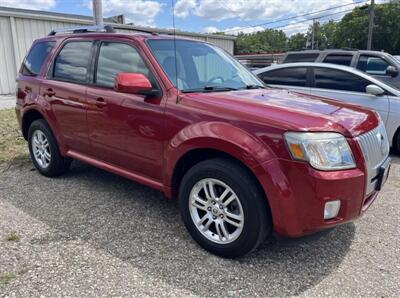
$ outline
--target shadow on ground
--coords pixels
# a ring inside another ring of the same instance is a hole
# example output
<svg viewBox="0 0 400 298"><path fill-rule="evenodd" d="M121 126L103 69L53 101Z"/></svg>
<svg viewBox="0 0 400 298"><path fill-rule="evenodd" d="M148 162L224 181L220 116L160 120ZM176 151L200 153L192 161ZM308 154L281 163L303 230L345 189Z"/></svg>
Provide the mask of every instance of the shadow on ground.
<svg viewBox="0 0 400 298"><path fill-rule="evenodd" d="M317 284L339 266L349 249L355 234L355 224L344 225L335 229L297 240L275 238L266 242L259 250L243 258L236 260L225 260L209 254L196 245L186 231L180 219L179 212L176 202L166 199L158 192L141 185L89 166L74 162L70 172L65 176L55 179L49 179L41 176L28 165L5 173L0 176L7 188L8 200L14 205L60 232L52 238L32 240L38 243L56 241L63 235L68 238L79 238L129 263L150 275L154 275L179 288L191 291L195 294L204 296L235 295L242 293L248 295L253 294L273 296L280 295L296 295Z"/></svg>

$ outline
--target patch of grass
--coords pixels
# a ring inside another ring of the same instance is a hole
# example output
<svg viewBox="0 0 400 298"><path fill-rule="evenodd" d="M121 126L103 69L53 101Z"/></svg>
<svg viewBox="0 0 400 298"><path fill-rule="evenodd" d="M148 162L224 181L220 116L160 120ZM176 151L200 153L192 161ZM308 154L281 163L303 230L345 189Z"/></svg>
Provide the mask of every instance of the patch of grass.
<svg viewBox="0 0 400 298"><path fill-rule="evenodd" d="M6 240L11 242L11 241L15 242L20 241L21 237L20 236L17 232L13 231L11 233L6 236Z"/></svg>
<svg viewBox="0 0 400 298"><path fill-rule="evenodd" d="M0 110L0 164L5 162L12 163L20 163L28 160L29 157L27 144L23 137L21 132L19 128L14 108L5 110Z"/></svg>
<svg viewBox="0 0 400 298"><path fill-rule="evenodd" d="M0 275L0 285L1 287L9 285L13 280L17 278L17 274L10 272L9 273L5 273Z"/></svg>

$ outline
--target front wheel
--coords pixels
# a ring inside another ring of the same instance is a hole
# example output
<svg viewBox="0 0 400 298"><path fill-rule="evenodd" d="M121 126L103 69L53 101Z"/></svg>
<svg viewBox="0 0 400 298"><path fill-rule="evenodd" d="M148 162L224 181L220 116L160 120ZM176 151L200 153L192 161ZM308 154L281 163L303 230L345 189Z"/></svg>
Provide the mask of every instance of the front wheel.
<svg viewBox="0 0 400 298"><path fill-rule="evenodd" d="M214 159L201 162L189 170L182 180L179 195L180 208L183 220L190 234L201 246L212 253L223 257L232 258L241 256L255 249L271 232L271 217L266 199L255 180L245 168L233 161L222 159Z"/></svg>

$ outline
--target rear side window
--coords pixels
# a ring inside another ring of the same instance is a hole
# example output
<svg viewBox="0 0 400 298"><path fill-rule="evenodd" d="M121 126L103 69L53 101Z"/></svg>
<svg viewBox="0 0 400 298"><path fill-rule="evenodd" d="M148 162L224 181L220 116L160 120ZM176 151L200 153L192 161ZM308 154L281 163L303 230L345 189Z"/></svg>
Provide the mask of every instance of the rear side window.
<svg viewBox="0 0 400 298"><path fill-rule="evenodd" d="M97 66L97 70L95 82L99 85L106 87L113 87L115 83L115 79L118 73L124 72L133 73L142 73L151 80L150 76L150 72L143 60L135 48L127 44L110 42L103 42L100 49Z"/></svg>
<svg viewBox="0 0 400 298"><path fill-rule="evenodd" d="M383 59L375 56L361 55L358 63L357 68L369 74L374 75L386 75L386 70L389 65L390 67L390 64Z"/></svg>
<svg viewBox="0 0 400 298"><path fill-rule="evenodd" d="M45 42L39 42L35 44L31 49L26 58L22 66L21 72L23 75L34 76L39 74L44 62L49 54L53 48L55 43L54 41L47 41Z"/></svg>
<svg viewBox="0 0 400 298"><path fill-rule="evenodd" d="M275 70L262 73L258 75L266 84L284 85L293 86L299 86L303 87L307 86L307 68L303 67L295 67L293 68L288 68Z"/></svg>
<svg viewBox="0 0 400 298"><path fill-rule="evenodd" d="M318 68L314 68L315 87L318 88L328 89L335 90L340 90L356 92L366 92L366 87L371 83L367 80L363 78L350 73L338 70L332 69Z"/></svg>
<svg viewBox="0 0 400 298"><path fill-rule="evenodd" d="M85 83L87 79L89 64L92 54L92 42L68 42L62 49L56 58L54 64L53 78L68 81L80 83Z"/></svg>
<svg viewBox="0 0 400 298"><path fill-rule="evenodd" d="M297 53L295 54L288 54L284 61L284 63L301 62L313 62L318 58L319 54L320 53Z"/></svg>
<svg viewBox="0 0 400 298"><path fill-rule="evenodd" d="M329 63L341 65L350 66L352 60L352 56L350 55L336 55L330 54L332 55L328 55L324 60L325 63Z"/></svg>

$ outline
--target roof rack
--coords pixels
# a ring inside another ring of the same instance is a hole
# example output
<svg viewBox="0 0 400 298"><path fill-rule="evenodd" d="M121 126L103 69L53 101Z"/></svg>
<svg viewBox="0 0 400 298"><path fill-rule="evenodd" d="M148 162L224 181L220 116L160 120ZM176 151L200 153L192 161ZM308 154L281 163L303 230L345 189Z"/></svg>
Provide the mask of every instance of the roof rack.
<svg viewBox="0 0 400 298"><path fill-rule="evenodd" d="M108 25L100 25L98 26L86 26L67 28L54 29L47 35L52 36L53 36L60 33L71 33L76 34L80 33L99 32L115 33L116 32L112 26Z"/></svg>

